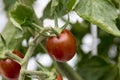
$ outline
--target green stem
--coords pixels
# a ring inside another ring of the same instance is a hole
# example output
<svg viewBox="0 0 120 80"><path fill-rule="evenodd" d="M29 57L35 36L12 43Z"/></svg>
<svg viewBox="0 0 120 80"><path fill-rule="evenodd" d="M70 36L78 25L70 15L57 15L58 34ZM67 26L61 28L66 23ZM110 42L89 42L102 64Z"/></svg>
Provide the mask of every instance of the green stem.
<svg viewBox="0 0 120 80"><path fill-rule="evenodd" d="M24 80L25 76L25 75L24 71L27 70L27 65L29 60L33 54L35 49L36 49L37 46L39 41L42 41L40 40L44 39L41 35L41 39L40 37L40 33L39 35L35 37L35 38L29 45L29 47L22 61L21 62L21 68L19 78L18 80ZM30 0L20 0L18 1L24 4L32 7L31 3L30 5L27 3L30 3L28 2L32 0ZM39 24L40 24L35 14L34 13L34 18L36 23ZM33 11L34 11L34 10L33 9ZM44 30L43 29L43 31L44 31ZM41 31L41 33L42 33L42 32Z"/></svg>
<svg viewBox="0 0 120 80"><path fill-rule="evenodd" d="M24 70L24 72L27 76L28 75L32 76L33 74L33 76L36 75L36 77L40 79L41 80L49 80L47 79L51 77L52 78L56 75L52 72L46 71L34 71L28 70Z"/></svg>
<svg viewBox="0 0 120 80"><path fill-rule="evenodd" d="M79 75L73 70L74 69L70 67L67 63L57 62L57 66L58 64L57 68L58 66L59 68L66 76L69 80L83 80L81 76L80 78L80 75Z"/></svg>
<svg viewBox="0 0 120 80"><path fill-rule="evenodd" d="M19 63L19 65L22 59L16 55L14 55L11 51L7 50L6 52L5 50L5 56L8 58L10 58L15 61Z"/></svg>
<svg viewBox="0 0 120 80"><path fill-rule="evenodd" d="M60 30L59 32L56 28L52 28L51 26L51 31L54 32L55 35L58 36L60 35Z"/></svg>
<svg viewBox="0 0 120 80"><path fill-rule="evenodd" d="M44 28L34 23L31 24L37 28L37 29L42 30Z"/></svg>
<svg viewBox="0 0 120 80"><path fill-rule="evenodd" d="M40 42L45 38L41 36L41 38L39 33L39 35L34 38L34 39L30 44L25 56L21 62L21 66L22 65L20 73L19 80L24 80L25 74L24 76L22 75L26 73L24 73L24 70L27 70L27 64L32 55L33 55L34 51L39 43ZM42 33L46 30L45 29L40 32L41 33Z"/></svg>
<svg viewBox="0 0 120 80"><path fill-rule="evenodd" d="M28 61L34 52L35 49L37 45L31 45L31 43L28 49L26 54L21 63L21 68L20 73L19 80L24 80L25 77L24 70L28 69L27 68Z"/></svg>
<svg viewBox="0 0 120 80"><path fill-rule="evenodd" d="M58 28L58 19L57 14L58 13L54 12L54 16L55 22L55 27Z"/></svg>
<svg viewBox="0 0 120 80"><path fill-rule="evenodd" d="M24 70L25 70L23 66L22 65L20 72L20 74L18 80L24 80L25 78Z"/></svg>
<svg viewBox="0 0 120 80"><path fill-rule="evenodd" d="M46 72L40 71L36 71L24 70L24 73L27 75L38 75L41 76L39 75L43 76L47 73Z"/></svg>
<svg viewBox="0 0 120 80"><path fill-rule="evenodd" d="M32 42L33 43L30 43L29 47L24 58L23 59L21 63L22 65L26 64L34 52L34 51L37 46L37 45Z"/></svg>

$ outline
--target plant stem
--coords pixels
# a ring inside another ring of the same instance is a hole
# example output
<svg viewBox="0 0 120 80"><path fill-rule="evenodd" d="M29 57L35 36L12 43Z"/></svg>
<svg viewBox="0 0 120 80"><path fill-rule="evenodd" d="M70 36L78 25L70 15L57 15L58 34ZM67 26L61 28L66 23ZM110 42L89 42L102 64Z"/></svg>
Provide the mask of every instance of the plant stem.
<svg viewBox="0 0 120 80"><path fill-rule="evenodd" d="M73 69L73 68L70 67L67 63L57 62L57 64L59 68L66 76L69 80L83 80L81 76L76 73Z"/></svg>
<svg viewBox="0 0 120 80"><path fill-rule="evenodd" d="M27 70L27 65L30 58L34 52L35 49L37 45L30 45L25 56L22 61L21 65L21 69L20 73L19 80L24 80L25 76L24 70Z"/></svg>
<svg viewBox="0 0 120 80"><path fill-rule="evenodd" d="M36 47L36 45L30 45L25 56L22 61L21 66L20 74L19 79L20 80L24 80L25 77L24 70L28 69L27 68L28 61L34 52L34 51Z"/></svg>
<svg viewBox="0 0 120 80"><path fill-rule="evenodd" d="M29 45L29 47L27 51L25 56L21 62L21 67L22 65L20 73L19 80L24 80L25 75L24 70L27 70L27 64L32 55L33 55L34 51L39 43L40 42L45 38L41 36L41 38L39 33ZM44 28L40 33L42 33L46 30ZM24 75L24 76L23 77L23 75Z"/></svg>
<svg viewBox="0 0 120 80"><path fill-rule="evenodd" d="M8 51L5 51L5 56L8 58L10 58L15 61L19 63L19 65L22 59L16 55L15 55L10 51L6 50Z"/></svg>
<svg viewBox="0 0 120 80"><path fill-rule="evenodd" d="M22 65L26 64L34 52L35 49L37 45L33 43L30 43L29 47L24 58L23 59L21 63Z"/></svg>
<svg viewBox="0 0 120 80"><path fill-rule="evenodd" d="M33 75L34 76L35 75L39 77L40 77L41 80L45 80L48 76L46 76L51 74L51 72L46 72L40 71L36 71L24 70L24 73L27 75Z"/></svg>

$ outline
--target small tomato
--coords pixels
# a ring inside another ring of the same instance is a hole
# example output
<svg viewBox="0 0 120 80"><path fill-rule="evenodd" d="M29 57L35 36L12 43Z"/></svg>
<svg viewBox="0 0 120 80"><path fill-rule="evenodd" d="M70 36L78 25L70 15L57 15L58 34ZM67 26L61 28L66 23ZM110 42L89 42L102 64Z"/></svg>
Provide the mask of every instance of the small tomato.
<svg viewBox="0 0 120 80"><path fill-rule="evenodd" d="M3 76L8 80L18 80L19 73L21 68L21 65L11 59L3 59L5 60L0 60L0 71ZM23 58L23 54L17 50L14 50L13 53L14 54L22 58Z"/></svg>
<svg viewBox="0 0 120 80"><path fill-rule="evenodd" d="M65 62L69 60L75 55L76 49L76 42L75 38L71 32L69 30L65 29L66 30L63 30L59 36L56 36L48 37L46 41L46 48L49 54L58 61L61 62Z"/></svg>

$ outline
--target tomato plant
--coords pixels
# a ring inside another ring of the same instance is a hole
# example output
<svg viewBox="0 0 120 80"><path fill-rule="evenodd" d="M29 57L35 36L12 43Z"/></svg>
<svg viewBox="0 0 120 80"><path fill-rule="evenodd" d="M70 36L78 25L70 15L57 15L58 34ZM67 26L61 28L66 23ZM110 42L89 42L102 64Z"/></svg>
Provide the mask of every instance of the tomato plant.
<svg viewBox="0 0 120 80"><path fill-rule="evenodd" d="M20 64L19 64L11 59L3 59L5 60L0 60L0 71L1 73L6 79L11 80L18 80L19 73L21 68ZM17 50L14 50L13 53L14 54L22 58L23 58L23 54Z"/></svg>
<svg viewBox="0 0 120 80"><path fill-rule="evenodd" d="M5 79L12 80L29 80L33 79L42 80L63 80L58 74L56 78L56 72L59 73L69 80L120 80L120 0L0 0L0 6L4 5L0 10L0 25L1 23L0 30L1 30L0 35L0 68L1 74ZM4 20L8 19L7 23L3 29L1 29L3 22L3 17L1 18L1 10L6 14L2 16L5 16ZM17 54L22 54L16 50L20 50L24 53L24 57ZM29 70L28 67L31 68L35 67L34 70ZM13 51L13 54L11 54L11 50L18 49ZM34 63L31 63L31 59L35 61ZM73 59L73 57L76 53L76 55ZM4 78L1 79L4 80Z"/></svg>
<svg viewBox="0 0 120 80"><path fill-rule="evenodd" d="M66 29L62 31L58 36L48 37L46 41L46 48L49 54L58 61L63 62L65 62L69 60L75 55L76 49L76 42L75 38L71 32L68 30Z"/></svg>

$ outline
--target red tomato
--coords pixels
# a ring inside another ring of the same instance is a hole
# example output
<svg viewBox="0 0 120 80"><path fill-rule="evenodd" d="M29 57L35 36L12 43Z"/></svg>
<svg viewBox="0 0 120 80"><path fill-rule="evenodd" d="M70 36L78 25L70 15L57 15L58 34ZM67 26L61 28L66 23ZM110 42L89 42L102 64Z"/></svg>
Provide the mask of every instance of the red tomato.
<svg viewBox="0 0 120 80"><path fill-rule="evenodd" d="M8 80L18 80L19 74L21 68L20 64L19 64L16 62L10 59L6 59L4 60L0 60L0 71L3 76ZM17 50L14 50L13 53L14 54L22 58L23 58L23 57L22 53Z"/></svg>
<svg viewBox="0 0 120 80"><path fill-rule="evenodd" d="M76 41L73 35L69 30L65 29L66 30L63 30L59 36L48 37L46 41L46 48L49 54L58 61L61 62L65 62L71 59L74 55L76 51Z"/></svg>
<svg viewBox="0 0 120 80"><path fill-rule="evenodd" d="M58 75L56 80L63 80L62 76L60 74Z"/></svg>

